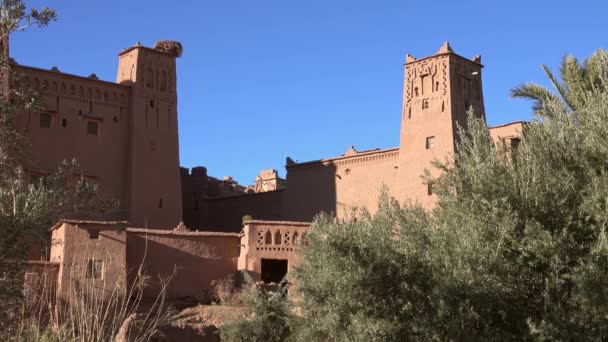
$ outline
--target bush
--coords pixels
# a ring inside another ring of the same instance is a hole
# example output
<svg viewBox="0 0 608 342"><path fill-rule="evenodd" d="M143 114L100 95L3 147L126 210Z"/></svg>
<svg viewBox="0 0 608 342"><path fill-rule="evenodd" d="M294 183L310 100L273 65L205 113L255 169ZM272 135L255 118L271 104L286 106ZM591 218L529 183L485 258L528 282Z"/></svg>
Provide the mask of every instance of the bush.
<svg viewBox="0 0 608 342"><path fill-rule="evenodd" d="M251 278L248 278L246 287L243 291L243 300L247 310L247 318L240 320L229 322L223 325L221 331L221 340L228 342L278 342L287 340L291 334L291 325L294 317L291 311L291 305L287 297L287 288L284 286L278 287L275 291L267 290L257 284L252 284Z"/></svg>
<svg viewBox="0 0 608 342"><path fill-rule="evenodd" d="M236 282L234 274L229 274L228 276L222 279L218 280L213 280L211 284L213 288L212 293L212 303L228 306L239 306L243 305L242 294L236 287Z"/></svg>

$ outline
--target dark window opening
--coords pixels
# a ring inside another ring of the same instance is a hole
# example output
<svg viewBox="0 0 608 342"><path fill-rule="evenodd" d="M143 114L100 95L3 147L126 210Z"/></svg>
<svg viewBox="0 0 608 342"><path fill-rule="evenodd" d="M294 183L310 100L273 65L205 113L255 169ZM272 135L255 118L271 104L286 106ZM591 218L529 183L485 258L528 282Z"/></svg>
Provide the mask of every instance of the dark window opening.
<svg viewBox="0 0 608 342"><path fill-rule="evenodd" d="M150 100L150 107L153 108L155 107L155 101L154 100Z"/></svg>
<svg viewBox="0 0 608 342"><path fill-rule="evenodd" d="M426 149L431 149L435 147L435 137L433 136L426 138Z"/></svg>
<svg viewBox="0 0 608 342"><path fill-rule="evenodd" d="M288 260L268 259L262 259L261 264L261 277L263 282L268 283L280 283L283 279L287 273L288 269Z"/></svg>
<svg viewBox="0 0 608 342"><path fill-rule="evenodd" d="M512 138L510 143L511 147L512 148L514 149L518 147L521 141L519 138Z"/></svg>
<svg viewBox="0 0 608 342"><path fill-rule="evenodd" d="M434 194L433 191L433 185L432 183L428 183L427 186L427 195L430 196Z"/></svg>
<svg viewBox="0 0 608 342"><path fill-rule="evenodd" d="M163 198L161 198L159 199L158 208L162 209L163 207Z"/></svg>
<svg viewBox="0 0 608 342"><path fill-rule="evenodd" d="M100 279L102 276L103 265L103 261L101 260L89 259L88 261L86 273L86 278L95 279Z"/></svg>
<svg viewBox="0 0 608 342"><path fill-rule="evenodd" d="M468 100L465 100L464 104L466 112L467 111L470 109L470 104Z"/></svg>
<svg viewBox="0 0 608 342"><path fill-rule="evenodd" d="M94 121L88 121L87 124L87 135L92 135L97 136L98 134L98 123Z"/></svg>
<svg viewBox="0 0 608 342"><path fill-rule="evenodd" d="M87 231L90 239L99 239L99 230L95 229L91 229Z"/></svg>
<svg viewBox="0 0 608 342"><path fill-rule="evenodd" d="M429 104L428 100L424 99L426 100L423 100L422 105L422 109L427 109L429 108Z"/></svg>
<svg viewBox="0 0 608 342"><path fill-rule="evenodd" d="M51 126L51 114L47 112L44 112L40 113L40 127L43 128L50 128Z"/></svg>
<svg viewBox="0 0 608 342"><path fill-rule="evenodd" d="M62 121L62 127L66 128L67 126L67 119L63 118Z"/></svg>

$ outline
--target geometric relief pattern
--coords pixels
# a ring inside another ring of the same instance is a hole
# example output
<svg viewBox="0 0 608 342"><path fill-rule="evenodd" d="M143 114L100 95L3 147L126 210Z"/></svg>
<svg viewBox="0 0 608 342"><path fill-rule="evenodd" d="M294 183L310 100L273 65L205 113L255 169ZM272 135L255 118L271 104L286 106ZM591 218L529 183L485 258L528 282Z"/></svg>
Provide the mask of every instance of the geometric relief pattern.
<svg viewBox="0 0 608 342"><path fill-rule="evenodd" d="M291 252L298 249L306 235L306 232L300 227L274 227L270 228L264 228L256 229L255 235L257 236L257 243L256 250L265 251L278 251Z"/></svg>

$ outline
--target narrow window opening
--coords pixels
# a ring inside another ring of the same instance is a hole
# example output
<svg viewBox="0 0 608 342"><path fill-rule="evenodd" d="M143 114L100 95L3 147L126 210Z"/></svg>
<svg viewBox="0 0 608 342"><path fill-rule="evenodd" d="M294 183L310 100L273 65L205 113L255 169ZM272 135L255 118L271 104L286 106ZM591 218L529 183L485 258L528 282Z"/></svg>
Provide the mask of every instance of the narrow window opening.
<svg viewBox="0 0 608 342"><path fill-rule="evenodd" d="M440 90L439 89L439 82L436 82L436 91Z"/></svg>
<svg viewBox="0 0 608 342"><path fill-rule="evenodd" d="M87 121L87 135L91 135L96 136L98 135L98 123L94 121Z"/></svg>
<svg viewBox="0 0 608 342"><path fill-rule="evenodd" d="M40 114L40 123L39 121L40 128L50 128L51 126L51 114L47 112L43 112L41 113Z"/></svg>
<svg viewBox="0 0 608 342"><path fill-rule="evenodd" d="M445 108L445 102L442 102L441 112L444 112Z"/></svg>
<svg viewBox="0 0 608 342"><path fill-rule="evenodd" d="M519 145L521 141L521 139L517 138L511 138L510 144L511 148L515 149L518 148Z"/></svg>
<svg viewBox="0 0 608 342"><path fill-rule="evenodd" d="M433 185L432 183L428 183L427 186L427 195L429 196L433 195Z"/></svg>
<svg viewBox="0 0 608 342"><path fill-rule="evenodd" d="M411 106L408 110L408 119L411 119Z"/></svg>
<svg viewBox="0 0 608 342"><path fill-rule="evenodd" d="M281 232L277 230L275 233L274 238L274 244L277 245L281 245L282 243L282 241Z"/></svg>
<svg viewBox="0 0 608 342"><path fill-rule="evenodd" d="M62 127L66 128L67 126L67 119L63 118L62 121Z"/></svg>
<svg viewBox="0 0 608 342"><path fill-rule="evenodd" d="M435 147L435 137L433 136L426 138L426 149L431 149Z"/></svg>
<svg viewBox="0 0 608 342"><path fill-rule="evenodd" d="M465 111L468 111L470 108L470 104L468 100L465 100L464 104L465 108Z"/></svg>
<svg viewBox="0 0 608 342"><path fill-rule="evenodd" d="M103 260L89 259L87 264L86 277L86 278L93 279L101 279L102 275L103 267Z"/></svg>
<svg viewBox="0 0 608 342"><path fill-rule="evenodd" d="M161 198L159 199L158 208L161 209L163 208L163 198Z"/></svg>
<svg viewBox="0 0 608 342"><path fill-rule="evenodd" d="M88 235L90 239L99 239L99 230L95 229L89 229L88 231Z"/></svg>
<svg viewBox="0 0 608 342"><path fill-rule="evenodd" d="M423 111L424 109L428 109L429 107L429 101L426 99L422 101L422 107Z"/></svg>

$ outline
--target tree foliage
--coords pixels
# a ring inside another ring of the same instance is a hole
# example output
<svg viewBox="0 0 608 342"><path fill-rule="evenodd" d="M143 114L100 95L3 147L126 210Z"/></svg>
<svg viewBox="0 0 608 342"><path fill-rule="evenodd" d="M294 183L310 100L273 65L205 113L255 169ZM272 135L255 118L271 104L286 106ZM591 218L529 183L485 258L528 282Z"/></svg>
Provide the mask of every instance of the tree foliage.
<svg viewBox="0 0 608 342"><path fill-rule="evenodd" d="M453 161L435 163L443 172L434 182L438 195L438 205L429 213L414 204L401 205L383 195L376 215L360 212L355 220L337 222L327 215L320 215L311 226L310 245L304 248L302 263L294 273L304 321L291 336L298 340L351 341L466 340L600 340L608 335L608 144L608 78L608 60L601 50L580 64L568 56L562 68L562 83L549 76L558 85L558 94L528 92L526 96L535 100L535 120L524 127L518 148L512 149L493 142L485 122L469 113L467 130L460 130L461 140ZM525 87L513 91L523 96Z"/></svg>
<svg viewBox="0 0 608 342"><path fill-rule="evenodd" d="M97 186L84 178L76 160L64 161L44 177L34 178L26 168L35 164L28 159L28 139L15 125L16 117L45 107L37 93L21 82L21 77L11 66L8 56L0 53L0 65L2 77L2 93L0 97L0 308L0 336L7 332L19 317L22 299L23 273L23 263L27 258L30 243L37 241L48 241L48 229L61 217L90 217L101 214L115 205L112 201L101 200L97 195ZM28 10L24 2L17 0L4 0L0 5L0 38L5 43L9 35L32 26L45 27L57 17L55 11L48 8Z"/></svg>

